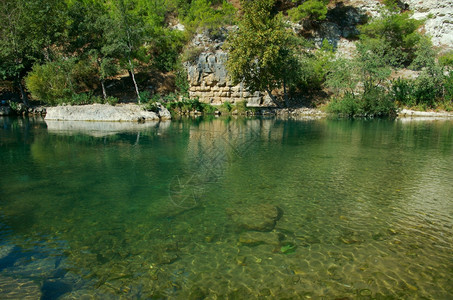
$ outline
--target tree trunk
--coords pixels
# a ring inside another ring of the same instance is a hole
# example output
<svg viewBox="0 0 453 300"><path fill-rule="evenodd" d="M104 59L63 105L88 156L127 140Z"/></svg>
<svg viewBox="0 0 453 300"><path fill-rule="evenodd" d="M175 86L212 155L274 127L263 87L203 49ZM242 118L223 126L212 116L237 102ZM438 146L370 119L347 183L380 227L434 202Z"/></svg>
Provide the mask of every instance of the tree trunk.
<svg viewBox="0 0 453 300"><path fill-rule="evenodd" d="M133 69L131 60L129 58L130 74L131 76L133 81L137 97L138 101L139 105L141 101L137 84L135 79L135 75Z"/></svg>
<svg viewBox="0 0 453 300"><path fill-rule="evenodd" d="M288 109L289 105L289 100L286 87L286 82L284 79L283 81L284 97L285 105Z"/></svg>
<svg viewBox="0 0 453 300"><path fill-rule="evenodd" d="M107 97L105 88L104 79L102 79L100 80L101 84L103 96L103 98L105 101Z"/></svg>
<svg viewBox="0 0 453 300"><path fill-rule="evenodd" d="M276 96L273 95L270 90L266 88L266 91L274 104L278 105L276 106L280 108L280 104L277 101L277 100Z"/></svg>
<svg viewBox="0 0 453 300"><path fill-rule="evenodd" d="M28 98L23 87L21 80L21 79L18 75L17 80L17 82L16 82L19 89L21 95L21 99L24 105L28 107L29 105Z"/></svg>

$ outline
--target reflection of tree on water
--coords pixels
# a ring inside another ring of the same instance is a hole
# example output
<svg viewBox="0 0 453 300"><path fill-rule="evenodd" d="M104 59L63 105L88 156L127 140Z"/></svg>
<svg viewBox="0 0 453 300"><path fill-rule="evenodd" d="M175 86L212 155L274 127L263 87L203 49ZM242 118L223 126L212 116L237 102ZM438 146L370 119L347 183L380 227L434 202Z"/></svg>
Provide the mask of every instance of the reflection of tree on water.
<svg viewBox="0 0 453 300"><path fill-rule="evenodd" d="M222 178L226 169L237 160L241 159L251 152L253 147L260 135L260 120L248 120L246 125L239 122L225 122L217 120L211 123L201 124L201 128L193 129L190 132L190 137L187 150L188 156L189 171L184 174L175 176L170 183L169 188L169 197L171 202L176 206L183 208L188 208L200 205L203 195L209 185L216 183Z"/></svg>

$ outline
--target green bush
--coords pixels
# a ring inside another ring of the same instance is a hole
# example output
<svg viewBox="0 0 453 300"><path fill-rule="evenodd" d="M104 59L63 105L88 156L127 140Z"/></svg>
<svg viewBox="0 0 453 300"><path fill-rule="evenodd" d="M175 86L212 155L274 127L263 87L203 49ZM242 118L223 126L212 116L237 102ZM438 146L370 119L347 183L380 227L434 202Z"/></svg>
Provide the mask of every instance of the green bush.
<svg viewBox="0 0 453 300"><path fill-rule="evenodd" d="M216 110L217 112L217 108L214 106L210 104L202 103L201 105L202 111L203 113L208 114L213 114Z"/></svg>
<svg viewBox="0 0 453 300"><path fill-rule="evenodd" d="M92 93L82 93L78 94L72 94L70 99L67 99L66 102L72 105L80 105L89 104L92 102L91 100L93 96Z"/></svg>
<svg viewBox="0 0 453 300"><path fill-rule="evenodd" d="M47 104L54 105L64 103L81 104L92 103L92 93L82 93L88 89L92 89L93 79L95 73L93 65L86 61L77 61L74 59L59 59L59 60L41 65L36 64L25 79L27 88L30 92L33 99L42 101Z"/></svg>
<svg viewBox="0 0 453 300"><path fill-rule="evenodd" d="M296 7L289 10L288 15L293 22L298 22L304 19L307 19L315 21L320 21L325 19L328 11L327 5L329 2L329 0L307 0L302 4Z"/></svg>
<svg viewBox="0 0 453 300"><path fill-rule="evenodd" d="M219 107L220 111L228 113L232 111L233 109L233 105L231 104L232 103L227 101L225 102Z"/></svg>
<svg viewBox="0 0 453 300"><path fill-rule="evenodd" d="M382 11L380 17L374 19L369 23L359 27L361 43L369 45L368 47L382 49L386 60L391 66L398 67L404 65L409 65L415 57L415 52L417 49L417 45L422 36L417 30L423 23L423 21L412 19L410 12L400 13L391 8Z"/></svg>
<svg viewBox="0 0 453 300"><path fill-rule="evenodd" d="M234 106L233 110L236 110L238 114L242 114L244 113L248 110L247 105L247 101L245 100L241 100L243 101L238 101Z"/></svg>
<svg viewBox="0 0 453 300"><path fill-rule="evenodd" d="M189 45L190 46L186 47L181 55L181 58L182 62L189 62L193 63L196 62L196 61L200 55L204 50L204 47L200 47Z"/></svg>
<svg viewBox="0 0 453 300"><path fill-rule="evenodd" d="M60 61L52 63L48 63L43 65L35 65L32 70L25 79L27 88L30 92L33 99L42 101L47 104L54 105L64 102L67 99L71 99L75 91L71 77L71 71L75 64L75 60L69 60L65 61Z"/></svg>
<svg viewBox="0 0 453 300"><path fill-rule="evenodd" d="M444 77L443 87L444 99L447 101L452 102L453 100L453 72L450 72L449 74Z"/></svg>
<svg viewBox="0 0 453 300"><path fill-rule="evenodd" d="M355 95L347 92L343 97L334 98L329 104L327 108L328 112L344 117L352 118L355 117L367 117L371 118L380 117L395 117L397 109L395 104L390 95L380 88L374 88L360 95Z"/></svg>
<svg viewBox="0 0 453 300"><path fill-rule="evenodd" d="M181 95L185 97L189 97L189 91L190 85L188 80L188 76L187 72L185 68L182 64L179 64L176 70L175 83L176 91Z"/></svg>
<svg viewBox="0 0 453 300"><path fill-rule="evenodd" d="M453 68L453 51L449 51L449 52L443 54L439 56L438 60L441 67L446 67Z"/></svg>
<svg viewBox="0 0 453 300"><path fill-rule="evenodd" d="M416 100L414 96L414 85L412 81L407 79L399 78L397 79L392 81L391 84L390 94L397 103L397 104L410 107L416 105Z"/></svg>
<svg viewBox="0 0 453 300"><path fill-rule="evenodd" d="M140 99L142 103L147 103L151 100L150 93L149 91L143 91L139 92Z"/></svg>
<svg viewBox="0 0 453 300"><path fill-rule="evenodd" d="M233 5L227 1L223 1L221 6L216 7L212 6L211 2L207 0L195 0L190 2L190 7L186 10L185 15L182 19L183 19L183 23L186 27L188 33L193 33L199 28L211 29L215 29L220 27L224 25L228 25L234 22L235 9Z"/></svg>
<svg viewBox="0 0 453 300"><path fill-rule="evenodd" d="M106 98L105 101L107 103L113 106L117 104L119 101L119 99L115 97L111 96L110 96Z"/></svg>

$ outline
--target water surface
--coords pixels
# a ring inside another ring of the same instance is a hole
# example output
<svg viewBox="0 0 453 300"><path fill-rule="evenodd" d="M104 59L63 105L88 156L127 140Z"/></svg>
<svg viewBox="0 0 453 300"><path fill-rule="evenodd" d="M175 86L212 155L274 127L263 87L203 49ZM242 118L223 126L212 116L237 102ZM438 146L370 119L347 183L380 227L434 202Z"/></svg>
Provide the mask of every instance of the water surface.
<svg viewBox="0 0 453 300"><path fill-rule="evenodd" d="M0 124L0 299L79 299L84 296L106 299L190 299L270 299L274 298L379 299L450 299L453 294L453 121L397 121L296 120L213 118L147 124L142 127L102 126L46 123L36 119L2 118ZM245 228L241 221L250 222L273 221L257 228ZM278 210L278 216L268 216L267 211Z"/></svg>

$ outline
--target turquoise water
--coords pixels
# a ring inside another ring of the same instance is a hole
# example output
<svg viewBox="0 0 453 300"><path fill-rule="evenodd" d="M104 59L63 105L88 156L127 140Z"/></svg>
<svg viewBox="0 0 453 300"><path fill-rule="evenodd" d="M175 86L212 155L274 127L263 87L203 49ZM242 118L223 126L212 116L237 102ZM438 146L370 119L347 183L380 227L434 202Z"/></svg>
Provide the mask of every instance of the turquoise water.
<svg viewBox="0 0 453 300"><path fill-rule="evenodd" d="M7 299L177 299L452 299L453 288L453 121L396 121L296 120L213 118L155 123L137 124L130 128L122 123L47 123L38 119L0 118L0 298Z"/></svg>

